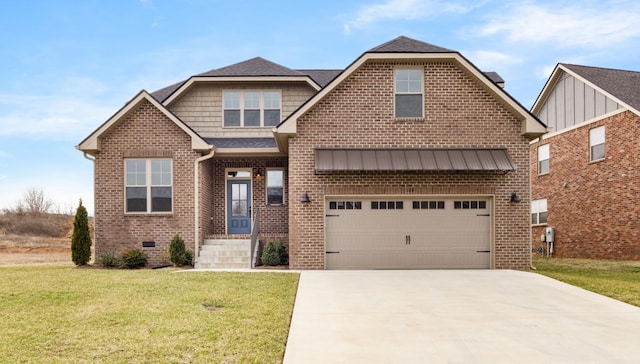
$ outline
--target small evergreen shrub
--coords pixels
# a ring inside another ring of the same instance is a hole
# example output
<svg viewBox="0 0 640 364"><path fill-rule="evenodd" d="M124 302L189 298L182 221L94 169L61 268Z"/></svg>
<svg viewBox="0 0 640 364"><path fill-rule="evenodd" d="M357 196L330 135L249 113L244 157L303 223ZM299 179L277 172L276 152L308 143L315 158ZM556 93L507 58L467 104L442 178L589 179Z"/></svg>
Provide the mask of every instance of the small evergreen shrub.
<svg viewBox="0 0 640 364"><path fill-rule="evenodd" d="M285 246L280 242L267 242L264 248L263 252L261 256L262 264L270 266L274 266L288 263L288 254Z"/></svg>
<svg viewBox="0 0 640 364"><path fill-rule="evenodd" d="M279 242L277 243L276 244L276 249L280 258L280 264L288 264L288 253L287 249L283 243Z"/></svg>
<svg viewBox="0 0 640 364"><path fill-rule="evenodd" d="M179 266L192 265L193 257L193 252L186 250L184 240L177 233L173 238L170 244L169 255L169 259L174 265Z"/></svg>
<svg viewBox="0 0 640 364"><path fill-rule="evenodd" d="M71 243L72 261L79 266L87 264L91 258L91 240L88 221L88 216L86 208L82 204L82 200L80 200L73 223L73 230Z"/></svg>
<svg viewBox="0 0 640 364"><path fill-rule="evenodd" d="M97 258L97 262L104 267L117 267L120 263L120 262L115 252L111 251L110 252L106 252L102 254Z"/></svg>
<svg viewBox="0 0 640 364"><path fill-rule="evenodd" d="M138 249L134 249L128 251L123 254L121 258L122 264L122 268L130 269L134 269L141 268L147 266L148 262L148 257L142 250Z"/></svg>

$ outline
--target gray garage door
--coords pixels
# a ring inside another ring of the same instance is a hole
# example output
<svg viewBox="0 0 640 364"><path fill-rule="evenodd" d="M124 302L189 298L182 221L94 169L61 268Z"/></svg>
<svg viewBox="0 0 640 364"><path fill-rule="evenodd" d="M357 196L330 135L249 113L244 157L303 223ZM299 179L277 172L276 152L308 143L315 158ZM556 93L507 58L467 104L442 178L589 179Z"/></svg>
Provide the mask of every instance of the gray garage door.
<svg viewBox="0 0 640 364"><path fill-rule="evenodd" d="M491 198L482 197L439 198L435 197L397 198L380 197L376 198L341 197L327 199L326 204L326 269L467 269L490 268L491 256Z"/></svg>

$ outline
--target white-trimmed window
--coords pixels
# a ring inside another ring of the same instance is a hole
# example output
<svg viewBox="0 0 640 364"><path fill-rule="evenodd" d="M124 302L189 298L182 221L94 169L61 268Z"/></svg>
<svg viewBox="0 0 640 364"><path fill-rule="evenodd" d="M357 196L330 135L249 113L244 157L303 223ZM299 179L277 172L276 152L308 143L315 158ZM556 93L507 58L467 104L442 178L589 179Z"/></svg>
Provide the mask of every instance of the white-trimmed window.
<svg viewBox="0 0 640 364"><path fill-rule="evenodd" d="M547 199L540 199L531 201L531 225L547 224Z"/></svg>
<svg viewBox="0 0 640 364"><path fill-rule="evenodd" d="M589 135L590 157L590 161L594 161L601 160L605 158L605 126L601 126L589 130Z"/></svg>
<svg viewBox="0 0 640 364"><path fill-rule="evenodd" d="M406 69L403 68L395 70L395 118L422 118L424 109L423 104L423 71L421 68L415 69Z"/></svg>
<svg viewBox="0 0 640 364"><path fill-rule="evenodd" d="M267 195L267 204L272 205L279 205L284 204L284 171L281 169L271 169L266 171Z"/></svg>
<svg viewBox="0 0 640 364"><path fill-rule="evenodd" d="M264 127L277 126L281 120L281 91L223 91L223 125L226 127Z"/></svg>
<svg viewBox="0 0 640 364"><path fill-rule="evenodd" d="M130 213L172 212L172 163L171 159L125 159L125 212Z"/></svg>
<svg viewBox="0 0 640 364"><path fill-rule="evenodd" d="M549 173L549 161L550 157L549 150L549 144L545 144L538 147L538 174L545 174Z"/></svg>

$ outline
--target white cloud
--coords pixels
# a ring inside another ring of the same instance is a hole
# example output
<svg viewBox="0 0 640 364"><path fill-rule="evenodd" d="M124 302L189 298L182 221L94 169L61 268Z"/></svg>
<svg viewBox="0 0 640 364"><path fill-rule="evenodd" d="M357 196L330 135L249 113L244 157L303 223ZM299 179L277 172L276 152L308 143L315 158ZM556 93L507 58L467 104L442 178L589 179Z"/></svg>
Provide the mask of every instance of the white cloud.
<svg viewBox="0 0 640 364"><path fill-rule="evenodd" d="M509 42L518 43L555 43L561 47L583 47L596 48L607 47L617 43L621 43L640 36L640 28L636 23L640 16L640 4L634 1L602 1L568 5L554 2L547 4L519 3L510 3L505 9L497 12L501 15L494 16L484 25L478 29L478 34L484 36L504 35Z"/></svg>
<svg viewBox="0 0 640 364"><path fill-rule="evenodd" d="M387 20L412 20L426 18L432 16L449 13L458 14L462 14L467 12L480 5L478 1L474 5L454 3L450 1L428 0L387 0L386 2L363 6L356 13L354 19L348 22L344 26L345 33L350 33L352 29L358 29L377 22Z"/></svg>
<svg viewBox="0 0 640 364"><path fill-rule="evenodd" d="M114 108L99 101L71 95L56 95L52 96L42 95L0 95L0 109L6 110L0 116L0 135L35 135L51 137L62 137L78 138L86 136L91 130L104 121L114 112Z"/></svg>
<svg viewBox="0 0 640 364"><path fill-rule="evenodd" d="M516 57L501 52L484 50L477 51L468 51L463 53L471 62L483 71L488 71L507 68L507 67L522 63L524 61L520 58Z"/></svg>

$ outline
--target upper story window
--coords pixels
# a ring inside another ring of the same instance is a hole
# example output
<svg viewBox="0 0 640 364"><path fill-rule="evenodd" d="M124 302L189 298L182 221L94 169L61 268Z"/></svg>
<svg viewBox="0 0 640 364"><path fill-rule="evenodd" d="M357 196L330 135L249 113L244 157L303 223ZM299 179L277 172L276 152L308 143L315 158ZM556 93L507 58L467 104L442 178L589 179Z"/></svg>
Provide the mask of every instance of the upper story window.
<svg viewBox="0 0 640 364"><path fill-rule="evenodd" d="M226 127L262 127L277 126L281 120L281 95L280 91L223 91L223 125Z"/></svg>
<svg viewBox="0 0 640 364"><path fill-rule="evenodd" d="M601 160L605 158L605 126L601 126L589 130L589 135L590 157L590 161L594 161Z"/></svg>
<svg viewBox="0 0 640 364"><path fill-rule="evenodd" d="M125 159L125 197L126 201L125 212L130 213L172 212L172 163L171 159Z"/></svg>
<svg viewBox="0 0 640 364"><path fill-rule="evenodd" d="M284 171L280 169L275 169L271 170L267 170L266 174L267 184L267 204L272 205L280 205L284 203Z"/></svg>
<svg viewBox="0 0 640 364"><path fill-rule="evenodd" d="M395 69L395 118L422 118L423 116L423 69Z"/></svg>
<svg viewBox="0 0 640 364"><path fill-rule="evenodd" d="M546 224L547 222L547 199L540 199L531 201L531 225Z"/></svg>
<svg viewBox="0 0 640 364"><path fill-rule="evenodd" d="M545 174L549 173L549 161L550 157L549 150L549 144L545 144L538 147L538 174Z"/></svg>

